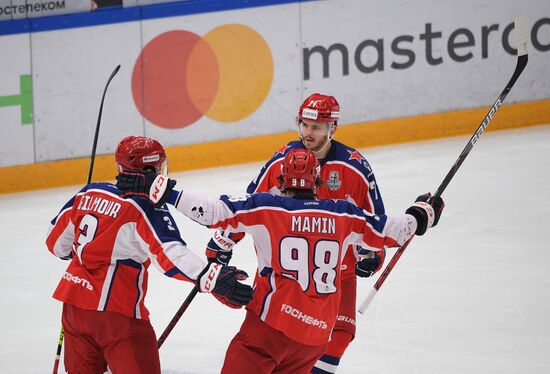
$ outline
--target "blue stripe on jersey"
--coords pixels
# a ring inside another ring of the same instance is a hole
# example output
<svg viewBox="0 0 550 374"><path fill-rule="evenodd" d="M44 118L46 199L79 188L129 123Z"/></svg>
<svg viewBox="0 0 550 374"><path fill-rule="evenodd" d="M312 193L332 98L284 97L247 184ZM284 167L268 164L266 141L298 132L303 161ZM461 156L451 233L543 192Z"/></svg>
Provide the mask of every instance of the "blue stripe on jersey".
<svg viewBox="0 0 550 374"><path fill-rule="evenodd" d="M161 242L163 243L176 241L186 245L182 238L174 219L165 204L162 208L155 208L151 202L146 197L132 196L131 199L138 204L146 216L156 234Z"/></svg>
<svg viewBox="0 0 550 374"><path fill-rule="evenodd" d="M262 306L260 311L259 316L262 316L266 307L267 299L272 295L273 291L273 286L271 280L271 276L273 269L269 267L264 267L260 273L260 275L266 277L264 276L270 277L268 281L268 283L270 287L269 291L266 293L264 298L262 302Z"/></svg>
<svg viewBox="0 0 550 374"><path fill-rule="evenodd" d="M337 161L346 163L361 173L369 183L369 194L373 203L373 213L378 214L385 214L385 210L384 206L373 171L366 159L362 158L358 160L351 158L351 154L357 151L353 148L347 146L337 141L332 140L330 149L327 155L324 159L319 160L322 168L325 163L332 161ZM259 182L264 176L269 167L275 162L283 157L290 149L305 148L302 141L292 141L287 144L288 149L285 150L284 154L277 151L261 170L258 176L251 182L247 188L247 193L251 194L256 192L258 187Z"/></svg>
<svg viewBox="0 0 550 374"><path fill-rule="evenodd" d="M91 183L85 186L74 196L65 204L59 212L58 215L51 220L51 225L55 225L59 216L59 213L63 212L64 210L72 208L74 202L77 195L85 192L91 189L96 189L105 190L112 193L119 195L119 197L122 192L117 189L115 185L109 183L103 182L97 183Z"/></svg>
<svg viewBox="0 0 550 374"><path fill-rule="evenodd" d="M348 214L362 218L369 222L375 230L381 233L388 217L384 215L380 216L375 216L354 205L354 204L344 200L306 200L272 195L268 193L257 193L251 195L247 198L243 198L235 199L223 194L219 199L224 202L232 212L244 212L259 208L271 207L282 208L290 212L297 211L317 210L326 213Z"/></svg>
<svg viewBox="0 0 550 374"><path fill-rule="evenodd" d="M369 194L373 203L373 213L378 214L385 214L385 209L372 168L366 159L362 157L358 160L351 157L351 153L358 152L353 148L349 147L339 142L333 140L332 143L331 148L325 159L321 160L321 166L330 161L337 161L344 162L360 172L365 177L369 184Z"/></svg>
<svg viewBox="0 0 550 374"><path fill-rule="evenodd" d="M259 274L264 277L270 275L272 273L273 269L270 267L264 267L260 272Z"/></svg>
<svg viewBox="0 0 550 374"><path fill-rule="evenodd" d="M103 311L105 311L107 310L107 306L109 301L111 292L113 285L115 282L116 275L119 265L119 261L117 261L112 276L110 280L109 289L103 307Z"/></svg>
<svg viewBox="0 0 550 374"><path fill-rule="evenodd" d="M194 281L195 280L184 273L178 268L176 267L174 267L164 273L164 275L170 277L174 277L174 276L179 274L190 280Z"/></svg>
<svg viewBox="0 0 550 374"><path fill-rule="evenodd" d="M286 155L290 149L299 148L304 148L302 141L291 141L286 146L290 148L285 149L284 153L280 153L279 151L276 151L270 160L264 165L259 174L249 185L247 188L247 193L250 194L255 193L258 187L258 182L262 179L266 172L273 163L278 160L282 158Z"/></svg>
<svg viewBox="0 0 550 374"><path fill-rule="evenodd" d="M126 199L130 199L137 203L145 215L159 239L163 243L176 241L186 245L181 236L178 228L166 205L160 208L155 208L151 202L147 198L139 196L130 196ZM84 187L80 192L85 192L91 189L102 190L115 195L120 196L124 193L113 184L104 182L98 182L96 183L91 183ZM162 215L158 213L162 211Z"/></svg>
<svg viewBox="0 0 550 374"><path fill-rule="evenodd" d="M64 205L56 216L51 220L51 224L54 225L56 224L57 220L62 212L66 210L66 209L70 209L73 205L76 197L76 195L75 195Z"/></svg>
<svg viewBox="0 0 550 374"><path fill-rule="evenodd" d="M91 189L97 189L104 190L107 192L120 196L123 192L117 188L114 184L105 182L95 182L87 185L82 188L81 192L85 192Z"/></svg>
<svg viewBox="0 0 550 374"><path fill-rule="evenodd" d="M117 260L117 263L123 264L137 269L141 269L142 265L142 264L137 262L137 261L130 259L125 259L123 260Z"/></svg>

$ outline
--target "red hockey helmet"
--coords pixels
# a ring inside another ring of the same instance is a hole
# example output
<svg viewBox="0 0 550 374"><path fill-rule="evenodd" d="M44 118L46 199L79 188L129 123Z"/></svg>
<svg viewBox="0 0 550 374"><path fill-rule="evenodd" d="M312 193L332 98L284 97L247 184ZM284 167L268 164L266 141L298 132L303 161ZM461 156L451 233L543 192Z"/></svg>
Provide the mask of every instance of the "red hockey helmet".
<svg viewBox="0 0 550 374"><path fill-rule="evenodd" d="M303 149L291 149L286 155L282 167L282 174L285 188L302 189L308 190L314 188L316 180L320 171L320 165L315 155L311 150Z"/></svg>
<svg viewBox="0 0 550 374"><path fill-rule="evenodd" d="M306 119L318 122L334 122L336 125L340 115L340 107L338 101L332 96L316 93L315 93L306 98L299 109L298 116L299 121Z"/></svg>
<svg viewBox="0 0 550 374"><path fill-rule="evenodd" d="M167 170L166 164L166 154L162 145L156 140L142 136L128 136L120 141L115 152L115 158L119 171L129 170L153 169L159 174L166 174Z"/></svg>

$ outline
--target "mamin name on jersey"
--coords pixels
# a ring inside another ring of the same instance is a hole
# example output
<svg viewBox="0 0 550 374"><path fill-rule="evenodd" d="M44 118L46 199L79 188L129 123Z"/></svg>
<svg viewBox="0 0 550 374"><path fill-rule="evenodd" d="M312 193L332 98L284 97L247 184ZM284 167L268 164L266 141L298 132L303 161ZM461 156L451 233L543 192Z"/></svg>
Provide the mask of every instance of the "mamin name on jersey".
<svg viewBox="0 0 550 374"><path fill-rule="evenodd" d="M330 234L334 234L336 230L335 218L323 217L296 216L295 216L292 216L292 224L291 231L296 232L315 233Z"/></svg>

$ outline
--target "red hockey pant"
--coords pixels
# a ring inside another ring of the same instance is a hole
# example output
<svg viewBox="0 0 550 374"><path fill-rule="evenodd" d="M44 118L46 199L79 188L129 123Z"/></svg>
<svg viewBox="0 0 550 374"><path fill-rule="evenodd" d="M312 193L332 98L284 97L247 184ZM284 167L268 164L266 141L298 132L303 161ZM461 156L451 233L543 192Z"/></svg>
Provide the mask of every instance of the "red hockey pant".
<svg viewBox="0 0 550 374"><path fill-rule="evenodd" d="M66 370L71 374L89 374L104 373L108 365L113 374L123 373L146 374L160 374L160 364L155 333L149 321L141 320L125 316L120 313L85 310L65 303L63 307L62 323L65 333L65 353L64 362Z"/></svg>
<svg viewBox="0 0 550 374"><path fill-rule="evenodd" d="M314 346L305 345L288 338L284 334L268 325L252 312L248 312L240 330L231 342L226 354L221 374L246 373L264 374L263 373L291 374L310 373L313 366L325 349L326 345Z"/></svg>

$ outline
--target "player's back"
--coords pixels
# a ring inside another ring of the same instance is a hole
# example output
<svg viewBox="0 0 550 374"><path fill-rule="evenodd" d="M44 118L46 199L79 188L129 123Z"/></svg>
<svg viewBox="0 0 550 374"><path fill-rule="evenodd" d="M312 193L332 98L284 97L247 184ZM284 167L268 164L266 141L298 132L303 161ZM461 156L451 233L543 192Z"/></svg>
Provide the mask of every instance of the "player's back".
<svg viewBox="0 0 550 374"><path fill-rule="evenodd" d="M321 344L327 341L337 314L339 298L341 263L349 244L373 240L378 242L377 235L371 235L371 229L381 234L385 220L385 216L374 218L352 204L342 200L304 200L272 195L268 193L252 194L247 200L221 198L236 215L226 223L233 221L248 233L252 234L258 255L259 273L256 279L256 296L249 306L260 318L292 338L305 344Z"/></svg>
<svg viewBox="0 0 550 374"><path fill-rule="evenodd" d="M147 282L147 268L150 263L147 247L142 238L148 236L143 217L152 210L152 206L146 199L138 198L125 199L120 196L121 192L112 184L104 183L94 183L86 186L68 202L57 217L52 221L53 227L47 241L48 245L55 252L57 247L71 248L68 240L72 240L72 250L69 256L73 257L54 294L55 298L85 309L98 310L110 310L141 318L147 318L148 313L142 304Z"/></svg>

